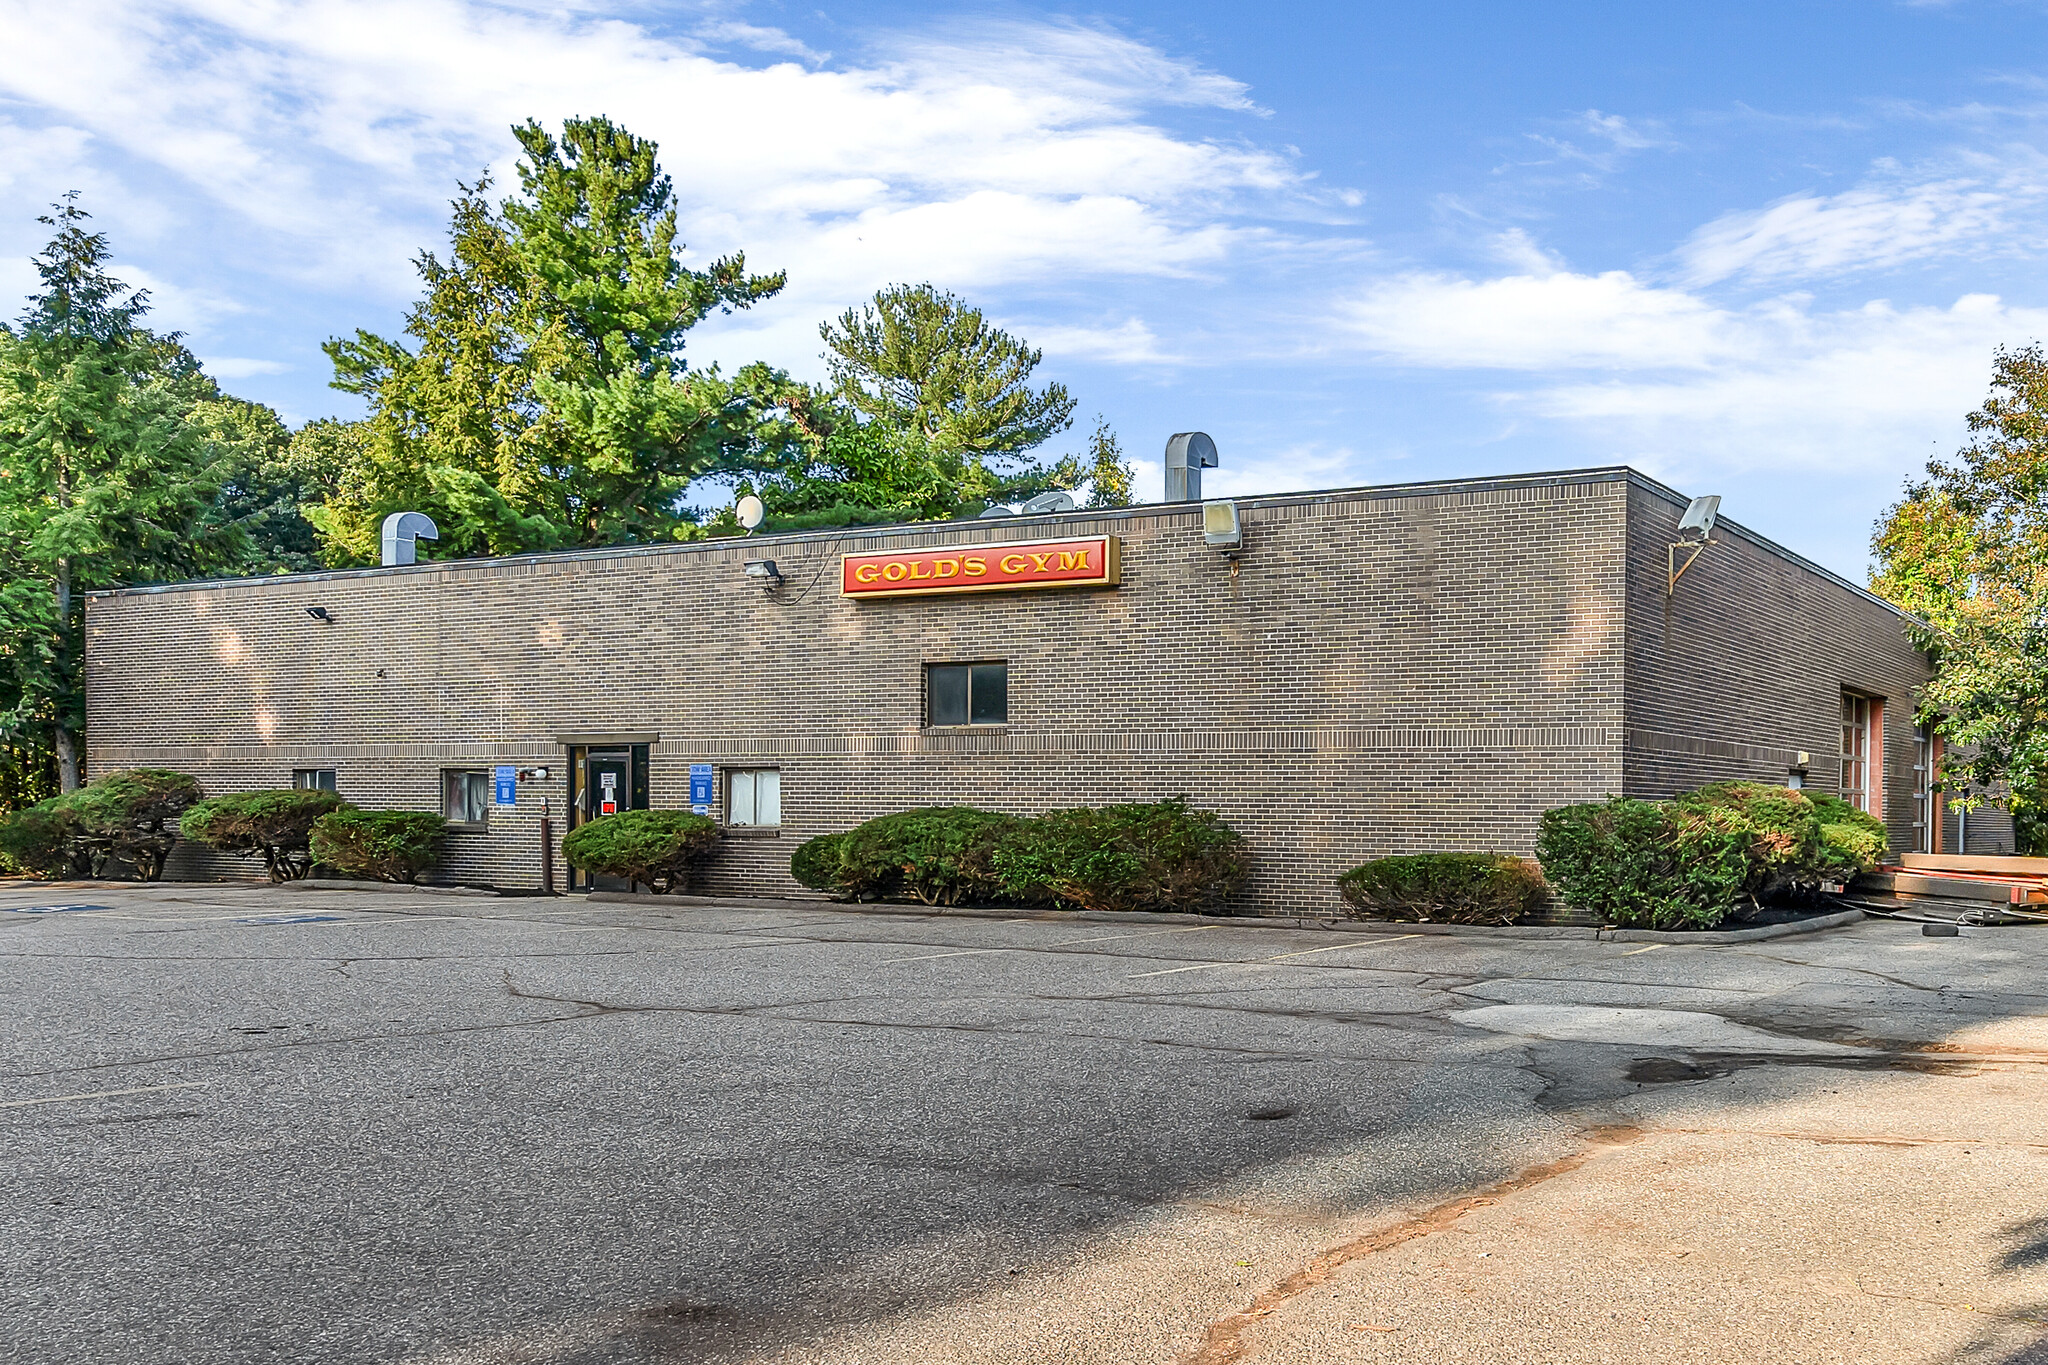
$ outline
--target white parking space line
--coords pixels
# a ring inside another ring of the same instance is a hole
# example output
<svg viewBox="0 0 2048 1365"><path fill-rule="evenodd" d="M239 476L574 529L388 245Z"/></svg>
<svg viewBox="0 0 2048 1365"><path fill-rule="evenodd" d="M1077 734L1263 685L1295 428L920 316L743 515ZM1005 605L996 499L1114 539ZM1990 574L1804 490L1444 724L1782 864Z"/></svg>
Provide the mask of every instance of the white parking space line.
<svg viewBox="0 0 2048 1365"><path fill-rule="evenodd" d="M885 959L881 965L974 955L982 955L998 953L1044 951L1052 947L1174 934L1200 932L1228 926L1216 925L1202 925L1163 930L1053 941L1049 944L966 950L952 950L892 959ZM1015 923L1031 921L1009 921Z"/></svg>
<svg viewBox="0 0 2048 1365"><path fill-rule="evenodd" d="M0 1109L10 1109L48 1104L153 1093L184 1088L204 1087L208 1082L185 1082L118 1090L80 1093L34 1099L0 1102Z"/></svg>
<svg viewBox="0 0 2048 1365"><path fill-rule="evenodd" d="M929 960L940 958L1010 952L1016 949L1006 947L986 949L950 951L883 960L881 965Z"/></svg>
<svg viewBox="0 0 2048 1365"><path fill-rule="evenodd" d="M1206 963L1159 971L1135 974L1125 979L1141 979L1219 967L1255 965L1238 961Z"/></svg>
<svg viewBox="0 0 2048 1365"><path fill-rule="evenodd" d="M1405 934L1381 939L1370 943L1348 943L1276 955L1263 961L1279 961L1284 959L1357 947L1380 946L1384 944L1419 937L1417 934Z"/></svg>
<svg viewBox="0 0 2048 1365"><path fill-rule="evenodd" d="M1131 975L1127 979L1141 979L1221 967L1262 965L1300 956L1351 948L1377 947L1421 936L1416 934L1404 934L1369 942L1332 945L1321 948L1281 954L1261 960L1202 963L1183 967Z"/></svg>
<svg viewBox="0 0 2048 1365"><path fill-rule="evenodd" d="M1201 925L1173 929L1064 940L1059 940L1048 946L1060 946L1185 933L1204 932L1228 926L1220 925Z"/></svg>

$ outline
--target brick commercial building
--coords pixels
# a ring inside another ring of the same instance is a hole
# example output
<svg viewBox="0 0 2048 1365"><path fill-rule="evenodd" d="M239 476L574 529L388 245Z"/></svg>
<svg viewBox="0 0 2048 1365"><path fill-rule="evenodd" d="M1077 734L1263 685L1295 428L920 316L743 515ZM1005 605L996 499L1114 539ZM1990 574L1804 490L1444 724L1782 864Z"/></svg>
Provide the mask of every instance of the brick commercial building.
<svg viewBox="0 0 2048 1365"><path fill-rule="evenodd" d="M1220 811L1254 846L1256 871L1237 909L1329 911L1338 873L1372 855L1444 849L1530 851L1544 809L1619 793L1656 797L1722 777L1805 783L1880 811L1898 848L1925 848L1942 837L1911 706L1929 671L1897 612L1863 590L1724 519L1673 587L1685 498L1630 469L1616 468L1238 500L1241 546L1211 543L1200 504L1188 503L136 588L95 597L88 607L89 764L95 773L148 764L193 772L210 792L323 784L366 806L442 810L453 826L436 880L522 888L539 884L543 801L561 828L607 807L708 808L730 835L699 884L719 892L792 892L788 856L802 839L913 805L964 803L1013 812L1181 795ZM249 866L181 846L171 875L248 875Z"/></svg>

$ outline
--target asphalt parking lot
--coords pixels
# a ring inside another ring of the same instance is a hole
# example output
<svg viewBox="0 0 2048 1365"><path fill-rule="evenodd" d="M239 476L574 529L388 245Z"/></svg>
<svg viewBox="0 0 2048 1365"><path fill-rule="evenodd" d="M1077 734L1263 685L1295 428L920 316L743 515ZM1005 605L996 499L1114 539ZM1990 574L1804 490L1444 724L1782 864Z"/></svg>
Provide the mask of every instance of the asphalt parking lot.
<svg viewBox="0 0 2048 1365"><path fill-rule="evenodd" d="M2048 930L1985 930L1942 941L1888 922L1738 947L1335 933L1231 925L857 913L815 905L709 907L193 885L57 888L0 882L0 1124L7 1132L0 1360L45 1362L464 1362L1517 1359L1513 1324L1480 1330L1472 1300L1421 1337L1435 1294L1402 1301L1397 1258L1499 1222L1500 1259L1556 1274L1561 1243L1606 1256L1651 1234L1572 1219L1631 1180L1630 1160L1719 1173L1655 1218L1698 1217L1698 1199L1755 1207L1841 1182L1844 1246L1855 1218L1950 1218L1949 1240L1885 1272L1915 1318L1858 1347L1853 1335L1891 1310L1867 1277L1844 1307L1840 1343L1782 1299L1748 1313L1814 1345L1775 1358L2034 1361L2048 1323ZM1649 1344L1564 1315L1538 1359L1636 1359ZM1929 1318L1913 1267L1985 1264L1967 1315ZM1705 1264L1735 1225L1690 1232ZM1899 1193L1888 1215L1870 1182Z"/></svg>

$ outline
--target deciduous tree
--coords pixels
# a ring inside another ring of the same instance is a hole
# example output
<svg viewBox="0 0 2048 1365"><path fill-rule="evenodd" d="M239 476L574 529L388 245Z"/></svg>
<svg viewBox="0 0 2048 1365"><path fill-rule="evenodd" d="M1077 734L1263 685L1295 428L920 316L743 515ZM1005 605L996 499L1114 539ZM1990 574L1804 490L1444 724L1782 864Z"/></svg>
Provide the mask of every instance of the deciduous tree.
<svg viewBox="0 0 2048 1365"><path fill-rule="evenodd" d="M1935 460L1877 525L1875 591L1927 622L1922 640L1937 657L1937 674L1922 699L1922 720L1937 726L1948 742L1944 778L1954 798L1966 806L1999 799L2010 809L2022 848L2048 854L2048 356L2036 345L1996 353L1991 397L1967 419L1973 438L1952 461Z"/></svg>

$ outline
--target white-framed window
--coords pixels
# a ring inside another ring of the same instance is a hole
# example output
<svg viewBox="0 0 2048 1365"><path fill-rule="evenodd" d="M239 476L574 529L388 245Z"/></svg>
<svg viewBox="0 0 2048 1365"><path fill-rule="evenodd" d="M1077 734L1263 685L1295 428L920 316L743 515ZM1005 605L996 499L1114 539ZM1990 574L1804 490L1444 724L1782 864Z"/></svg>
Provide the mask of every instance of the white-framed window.
<svg viewBox="0 0 2048 1365"><path fill-rule="evenodd" d="M294 789L321 790L331 792L337 791L337 775L334 769L297 769L293 771L292 784Z"/></svg>
<svg viewBox="0 0 2048 1365"><path fill-rule="evenodd" d="M775 768L756 769L730 769L726 770L727 824L731 826L780 826L780 771Z"/></svg>
<svg viewBox="0 0 2048 1365"><path fill-rule="evenodd" d="M481 826L485 824L492 795L491 773L486 770L443 770L441 775L442 815L452 825Z"/></svg>
<svg viewBox="0 0 2048 1365"><path fill-rule="evenodd" d="M1841 798L1860 810L1869 811L1871 788L1871 723L1872 703L1870 698L1845 692L1842 702Z"/></svg>

